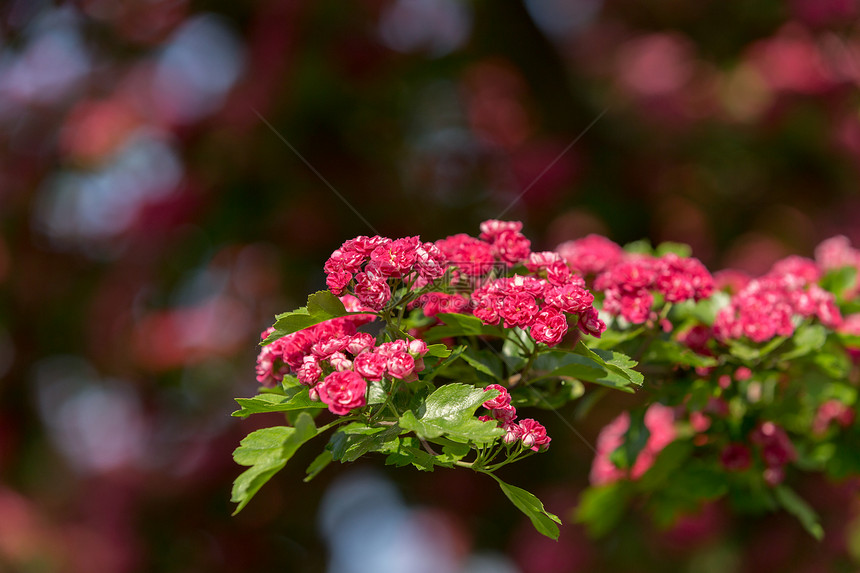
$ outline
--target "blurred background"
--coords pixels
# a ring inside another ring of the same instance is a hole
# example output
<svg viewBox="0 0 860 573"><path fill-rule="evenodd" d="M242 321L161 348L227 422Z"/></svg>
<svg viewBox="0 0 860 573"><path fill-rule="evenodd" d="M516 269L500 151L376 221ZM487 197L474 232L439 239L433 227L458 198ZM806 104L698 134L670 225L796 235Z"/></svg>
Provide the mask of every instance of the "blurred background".
<svg viewBox="0 0 860 573"><path fill-rule="evenodd" d="M490 218L521 220L537 251L596 231L620 243L642 238L686 242L712 270L733 266L757 274L788 253L810 256L818 241L841 232L860 245L860 6L856 0L761 0L757 2L634 0L246 0L8 0L0 5L0 572L430 572L719 571L855 571L860 561L859 503L852 487L802 490L823 517L828 538L818 545L784 514L741 521L716 504L665 533L635 515L611 538L593 543L578 526L566 525L558 544L540 537L494 486L464 471L390 471L377 462L331 468L309 485L300 481L317 447L308 447L235 518L228 492L239 472L230 454L245 434L276 419L232 419L233 397L253 395L257 337L277 313L301 306L307 294L325 286L322 265L333 249L356 234L415 235L432 241L457 232L477 234L479 221ZM504 479L534 492L567 521L587 478L592 451L549 412L536 412L554 437L550 452L509 470ZM616 411L598 412L578 429L590 442Z"/></svg>

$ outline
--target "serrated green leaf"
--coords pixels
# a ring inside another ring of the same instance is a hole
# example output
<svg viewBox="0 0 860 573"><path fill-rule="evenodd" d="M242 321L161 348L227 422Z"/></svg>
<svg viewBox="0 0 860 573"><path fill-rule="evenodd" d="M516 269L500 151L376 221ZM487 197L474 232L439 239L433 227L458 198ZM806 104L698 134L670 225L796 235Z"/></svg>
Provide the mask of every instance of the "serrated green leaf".
<svg viewBox="0 0 860 573"><path fill-rule="evenodd" d="M469 315L453 313L440 313L436 316L445 324L430 329L424 334L423 339L427 342L435 341L445 338L460 336L474 336L485 335L499 337L505 337L505 331L498 326L484 325L482 321L473 315Z"/></svg>
<svg viewBox="0 0 860 573"><path fill-rule="evenodd" d="M521 488L506 483L493 474L489 474L496 480L506 497L521 511L529 518L532 524L538 532L552 539L557 540L560 532L558 526L561 522L560 518L546 510L540 500L535 496L529 492Z"/></svg>
<svg viewBox="0 0 860 573"><path fill-rule="evenodd" d="M447 346L443 344L432 344L427 346L427 351L424 355L424 357L436 357L443 358L447 357L451 354L451 350Z"/></svg>
<svg viewBox="0 0 860 573"><path fill-rule="evenodd" d="M630 357L623 353L611 350L599 349L590 349L581 339L574 349L575 353L590 358L600 365L604 367L609 371L629 380L634 385L641 386L644 380L644 376L639 372L633 369L638 363Z"/></svg>
<svg viewBox="0 0 860 573"><path fill-rule="evenodd" d="M309 295L307 305L293 311L277 315L274 330L260 345L266 345L284 336L334 318L340 317L349 314L339 299L329 291L319 291Z"/></svg>
<svg viewBox="0 0 860 573"><path fill-rule="evenodd" d="M824 536L824 531L814 510L799 496L792 490L784 485L779 485L774 490L775 496L780 505L799 520L808 533L816 539L820 541Z"/></svg>
<svg viewBox="0 0 860 573"><path fill-rule="evenodd" d="M584 490L574 514L574 520L584 525L591 536L595 538L602 537L614 528L624 515L632 493L630 483L620 481L597 487L590 487Z"/></svg>
<svg viewBox="0 0 860 573"><path fill-rule="evenodd" d="M309 482L313 479L330 464L333 460L332 454L330 450L324 450L311 462L306 471L306 477L302 480L306 483Z"/></svg>
<svg viewBox="0 0 860 573"><path fill-rule="evenodd" d="M491 442L504 433L493 421L483 422L474 417L475 410L485 401L497 396L498 392L494 390L485 391L469 385L453 383L442 386L429 395L417 414L412 410L408 410L401 416L399 426L405 430L415 432L418 436L427 439L432 439L443 435L479 443Z"/></svg>
<svg viewBox="0 0 860 573"><path fill-rule="evenodd" d="M271 477L281 470L302 444L315 436L317 432L311 416L306 413L300 416L295 427L276 426L255 431L244 438L232 455L237 464L251 467L236 478L233 485L231 500L239 504L233 514L240 512L250 500Z"/></svg>
<svg viewBox="0 0 860 573"><path fill-rule="evenodd" d="M236 401L242 409L233 412L231 416L246 418L252 414L261 413L282 412L315 408L320 409L327 407L323 402L311 400L307 388L302 386L286 388L285 394L263 393L251 398L237 398Z"/></svg>
<svg viewBox="0 0 860 573"><path fill-rule="evenodd" d="M637 363L624 354L607 350L591 350L581 342L571 351L559 351L566 352L566 356L559 359L561 365L540 378L560 377L571 377L632 393L631 385L641 385L644 379L641 373L632 369Z"/></svg>

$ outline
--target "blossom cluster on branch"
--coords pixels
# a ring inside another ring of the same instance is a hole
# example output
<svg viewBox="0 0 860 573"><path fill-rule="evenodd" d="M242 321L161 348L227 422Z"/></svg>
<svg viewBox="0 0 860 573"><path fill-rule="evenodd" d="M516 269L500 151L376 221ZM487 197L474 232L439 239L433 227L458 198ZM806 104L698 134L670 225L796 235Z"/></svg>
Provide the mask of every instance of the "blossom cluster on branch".
<svg viewBox="0 0 860 573"><path fill-rule="evenodd" d="M383 454L386 464L432 471L434 467L461 467L491 476L541 533L557 538L559 521L530 493L502 481L495 473L502 467L549 448L551 440L544 425L532 418L517 418L520 409L559 409L589 393L592 403L606 395L605 388L638 394L640 404L622 412L596 437L596 454L588 487L574 516L597 535L608 532L634 497L644 497L655 520L665 526L709 500L726 498L741 512L784 507L815 536L822 534L813 511L789 486L801 472L823 472L835 477L860 474L860 434L856 422L860 320L857 280L860 254L841 236L824 242L813 259L789 256L759 278L726 269L712 275L685 245L666 243L653 248L642 241L623 247L595 234L559 245L555 251L533 251L520 223L492 220L482 223L477 238L462 233L429 243L419 238L358 237L344 242L323 265L329 290L310 295L307 306L279 315L274 325L263 332L256 373L263 390L254 398L239 399L238 417L261 412L286 412L288 424L252 432L235 452L237 462L250 467L234 483L233 499L242 507L303 443L329 432L329 441L307 471L310 480L332 461L348 462L372 453Z"/></svg>

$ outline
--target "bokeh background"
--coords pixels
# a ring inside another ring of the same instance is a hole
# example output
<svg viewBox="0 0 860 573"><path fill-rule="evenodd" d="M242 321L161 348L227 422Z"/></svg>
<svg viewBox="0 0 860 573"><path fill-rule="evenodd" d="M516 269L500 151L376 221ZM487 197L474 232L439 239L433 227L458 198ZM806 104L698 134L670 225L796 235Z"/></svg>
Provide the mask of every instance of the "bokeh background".
<svg viewBox="0 0 860 573"><path fill-rule="evenodd" d="M860 563L857 487L810 484L802 491L822 515L829 537L818 545L787 515L738 519L716 504L663 533L635 514L609 539L591 542L577 525L566 525L558 544L541 538L494 487L464 471L388 471L380 462L330 468L310 485L300 482L314 449L307 448L235 518L228 500L231 481L241 470L229 456L244 434L278 419L232 419L233 397L253 395L257 336L275 314L302 305L306 295L324 286L322 263L341 242L358 234L415 235L431 241L458 232L474 234L487 218L521 219L536 251L597 231L620 243L643 238L686 242L712 270L731 267L757 273L785 254L810 255L818 241L841 232L860 245L860 7L856 0L762 0L755 2L664 0L258 0L8 0L0 5L0 571L93 573L270 571L403 572L744 571L854 571ZM578 425L583 441L549 413L538 413L554 438L550 452L510 470L505 479L534 491L567 522L586 479L591 453L586 443L625 403L618 397Z"/></svg>

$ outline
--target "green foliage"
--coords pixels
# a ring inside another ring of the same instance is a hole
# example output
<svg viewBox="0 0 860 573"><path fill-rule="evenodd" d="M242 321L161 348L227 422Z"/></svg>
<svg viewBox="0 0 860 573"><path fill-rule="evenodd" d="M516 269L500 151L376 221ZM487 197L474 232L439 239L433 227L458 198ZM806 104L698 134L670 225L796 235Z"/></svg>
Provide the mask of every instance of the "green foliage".
<svg viewBox="0 0 860 573"><path fill-rule="evenodd" d="M262 393L252 398L237 398L236 401L242 409L233 412L232 416L246 418L252 414L260 413L281 412L309 409L321 409L327 407L322 402L311 400L308 394L308 389L303 386L292 386L287 389L285 394L269 393Z"/></svg>
<svg viewBox="0 0 860 573"><path fill-rule="evenodd" d="M266 345L286 335L337 317L344 316L348 314L342 302L329 291L319 291L308 296L307 305L293 311L277 315L274 330L260 345Z"/></svg>
<svg viewBox="0 0 860 573"><path fill-rule="evenodd" d="M314 437L317 433L313 420L308 414L302 413L294 427L279 426L260 429L246 436L234 452L233 457L237 464L251 467L236 478L233 486L231 501L238 503L234 515L243 509L260 488L274 475L281 470L302 444Z"/></svg>
<svg viewBox="0 0 860 573"><path fill-rule="evenodd" d="M497 482L505 495L514 505L528 517L537 531L550 538L557 540L560 532L558 526L562 521L555 515L547 511L537 497L525 490L521 488L507 484L495 475L491 474Z"/></svg>
<svg viewBox="0 0 860 573"><path fill-rule="evenodd" d="M483 422L474 417L475 410L485 401L496 396L498 392L494 390L485 391L465 384L448 384L438 389L428 396L423 406L417 413L410 410L401 415L399 426L405 430L415 432L419 437L429 439L437 438L444 435L452 438L469 441L478 444L488 443L505 434L494 422Z"/></svg>

